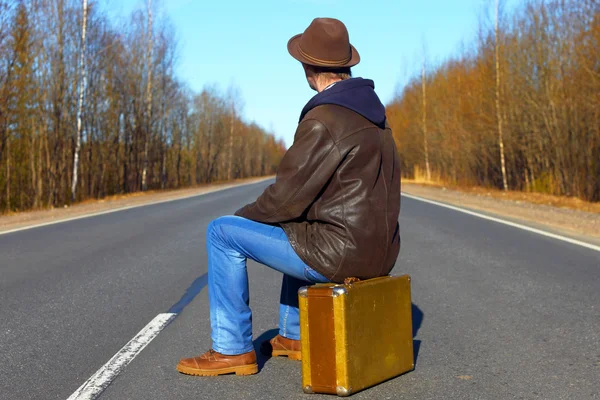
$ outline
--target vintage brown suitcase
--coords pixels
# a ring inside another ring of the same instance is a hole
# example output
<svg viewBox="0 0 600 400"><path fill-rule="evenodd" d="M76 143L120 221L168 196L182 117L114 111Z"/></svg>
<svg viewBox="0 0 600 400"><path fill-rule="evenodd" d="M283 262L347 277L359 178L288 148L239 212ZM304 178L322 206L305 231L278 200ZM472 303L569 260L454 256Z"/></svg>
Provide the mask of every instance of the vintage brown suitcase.
<svg viewBox="0 0 600 400"><path fill-rule="evenodd" d="M347 396L414 369L411 304L410 279L408 275L393 277L389 276L344 284L320 284L301 288L299 294L302 364L302 384L305 393L323 393Z"/></svg>

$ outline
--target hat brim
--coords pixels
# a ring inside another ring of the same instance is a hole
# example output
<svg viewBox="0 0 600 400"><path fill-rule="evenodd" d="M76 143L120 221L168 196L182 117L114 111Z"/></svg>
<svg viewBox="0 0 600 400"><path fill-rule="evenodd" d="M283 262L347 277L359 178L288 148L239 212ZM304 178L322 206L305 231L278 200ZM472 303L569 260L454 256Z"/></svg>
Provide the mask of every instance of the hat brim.
<svg viewBox="0 0 600 400"><path fill-rule="evenodd" d="M314 66L332 68L339 68L352 67L356 65L360 62L360 56L358 52L354 46L350 43L351 51L351 57L349 61L343 64L331 65L333 64L327 62L321 63L312 59L311 61L302 55L299 48L299 44L302 34L297 34L291 38L288 42L287 46L289 54L294 58L299 61L306 64Z"/></svg>

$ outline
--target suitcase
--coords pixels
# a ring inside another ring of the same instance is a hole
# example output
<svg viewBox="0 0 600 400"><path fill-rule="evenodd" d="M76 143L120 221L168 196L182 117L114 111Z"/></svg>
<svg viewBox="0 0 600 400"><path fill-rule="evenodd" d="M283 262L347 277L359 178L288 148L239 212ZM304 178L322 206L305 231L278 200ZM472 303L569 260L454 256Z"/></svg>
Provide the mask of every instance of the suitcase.
<svg viewBox="0 0 600 400"><path fill-rule="evenodd" d="M319 284L301 288L298 293L300 314L302 367L302 385L305 393L316 393L335 394L344 397L414 369L410 282L410 276L405 275L394 277L389 276L340 284Z"/></svg>

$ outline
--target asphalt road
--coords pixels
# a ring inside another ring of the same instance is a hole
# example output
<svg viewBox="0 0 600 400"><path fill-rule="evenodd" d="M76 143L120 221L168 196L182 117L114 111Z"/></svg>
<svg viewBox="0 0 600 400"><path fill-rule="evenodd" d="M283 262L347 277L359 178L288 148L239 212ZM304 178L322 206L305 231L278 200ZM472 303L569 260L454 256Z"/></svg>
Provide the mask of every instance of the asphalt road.
<svg viewBox="0 0 600 400"><path fill-rule="evenodd" d="M204 286L206 269L205 231L209 221L255 199L270 181L185 199L0 236L0 399L66 399L158 314L171 311L179 314L118 376L98 398L103 399L248 399L321 398L302 395L300 363L284 359L261 359L261 373L248 377L199 378L180 375L174 368L180 357L198 355L210 347L207 292ZM409 273L412 277L415 344L417 351L416 370L353 396L358 399L600 399L600 252L404 197L401 211L402 249L393 274ZM256 343L275 334L281 275L257 264L249 263L250 285Z"/></svg>

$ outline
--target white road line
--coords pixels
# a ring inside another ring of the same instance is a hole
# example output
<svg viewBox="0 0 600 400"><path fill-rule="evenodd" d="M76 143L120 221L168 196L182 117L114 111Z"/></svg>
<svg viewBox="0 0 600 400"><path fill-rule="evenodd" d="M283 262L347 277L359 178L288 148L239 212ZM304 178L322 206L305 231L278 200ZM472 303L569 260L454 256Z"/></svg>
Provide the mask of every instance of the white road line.
<svg viewBox="0 0 600 400"><path fill-rule="evenodd" d="M175 318L177 314L173 313L163 313L158 315L105 364L73 393L67 400L92 400L99 396L125 367L170 323Z"/></svg>
<svg viewBox="0 0 600 400"><path fill-rule="evenodd" d="M117 212L141 207L181 200L202 196L211 193L213 193L236 187L241 187L252 184L259 183L272 178L268 177L263 180L240 184L229 185L216 189L207 191L207 192L169 199L155 201L153 202L134 205L88 214L75 217L67 218L54 221L27 226L5 231L0 231L0 236L11 233L47 226L71 221L93 217Z"/></svg>
<svg viewBox="0 0 600 400"><path fill-rule="evenodd" d="M426 199L420 197L402 193L402 196L453 210L495 222L531 232L544 236L570 243L600 252L600 246L595 245L545 231L493 217L443 203Z"/></svg>

